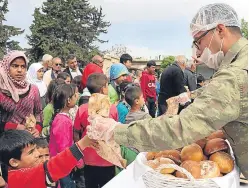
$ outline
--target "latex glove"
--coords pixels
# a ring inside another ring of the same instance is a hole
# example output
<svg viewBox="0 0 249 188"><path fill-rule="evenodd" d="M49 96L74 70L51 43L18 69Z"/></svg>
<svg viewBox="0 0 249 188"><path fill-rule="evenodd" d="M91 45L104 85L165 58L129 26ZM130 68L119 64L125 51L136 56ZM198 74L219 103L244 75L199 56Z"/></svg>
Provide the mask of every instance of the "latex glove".
<svg viewBox="0 0 249 188"><path fill-rule="evenodd" d="M101 116L97 115L96 115L88 117L88 120L90 124L91 125L87 127L87 135L88 135L90 139L99 140L103 140L107 142L113 137L113 131L116 126L116 125L121 124L110 118L105 118Z"/></svg>

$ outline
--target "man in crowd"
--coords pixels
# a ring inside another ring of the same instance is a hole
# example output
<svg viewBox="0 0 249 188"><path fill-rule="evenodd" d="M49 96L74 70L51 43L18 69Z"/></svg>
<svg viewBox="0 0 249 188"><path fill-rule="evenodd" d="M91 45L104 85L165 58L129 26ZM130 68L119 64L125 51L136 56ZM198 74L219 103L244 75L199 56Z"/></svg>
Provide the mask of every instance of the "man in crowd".
<svg viewBox="0 0 249 188"><path fill-rule="evenodd" d="M161 75L160 84L160 91L158 101L158 105L159 115L160 115L164 114L167 110L167 105L166 100L172 97L177 96L184 92L186 92L186 90L184 87L184 71L186 66L186 62L187 60L185 56L181 55L180 55L178 56L177 56L174 63L166 68Z"/></svg>
<svg viewBox="0 0 249 188"><path fill-rule="evenodd" d="M129 54L122 54L120 58L120 63L124 64L129 71L130 69L131 68L133 59L132 58ZM129 75L127 75L126 79L127 81L132 82L132 77L130 73Z"/></svg>
<svg viewBox="0 0 249 188"><path fill-rule="evenodd" d="M87 78L88 80L89 75L91 75L93 73L103 73L103 62L104 62L103 58L99 55L95 55L92 59L92 62L87 65L84 70L82 76L82 89L86 88Z"/></svg>
<svg viewBox="0 0 249 188"><path fill-rule="evenodd" d="M43 77L43 80L45 83L47 87L51 81L56 78L57 78L57 75L61 72L62 62L60 58L58 57L56 57L52 59L52 69L47 71L47 73L46 71Z"/></svg>
<svg viewBox="0 0 249 188"><path fill-rule="evenodd" d="M193 60L188 60L186 63L186 69L184 71L184 85L188 87L189 91L193 91L197 89L197 82L195 73L196 69L196 66Z"/></svg>
<svg viewBox="0 0 249 188"><path fill-rule="evenodd" d="M155 71L156 65L155 61L152 60L147 63L147 70L142 73L142 76L140 80L140 84L145 102L146 106L148 107L149 113L151 117L155 117L156 107L156 86Z"/></svg>
<svg viewBox="0 0 249 188"><path fill-rule="evenodd" d="M48 69L49 71L52 67L52 61L53 57L51 56L52 55L47 54L43 55L42 59L42 63L44 67L43 71L44 70L45 73Z"/></svg>
<svg viewBox="0 0 249 188"><path fill-rule="evenodd" d="M82 68L81 70L78 66L77 60L75 55L71 54L67 57L67 61L68 67L62 72L64 72L68 73L71 77L71 80L75 79L74 78L74 77L79 76L83 75L82 74Z"/></svg>

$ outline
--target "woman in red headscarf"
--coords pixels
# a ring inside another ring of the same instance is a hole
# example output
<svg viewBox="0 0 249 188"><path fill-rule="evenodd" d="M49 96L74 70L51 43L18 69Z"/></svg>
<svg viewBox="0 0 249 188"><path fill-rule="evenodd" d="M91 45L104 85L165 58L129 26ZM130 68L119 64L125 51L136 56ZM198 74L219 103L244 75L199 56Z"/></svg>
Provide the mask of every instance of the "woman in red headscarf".
<svg viewBox="0 0 249 188"><path fill-rule="evenodd" d="M28 130L35 136L38 136L42 128L42 109L39 92L38 88L34 85L30 84L26 79L27 67L27 59L24 53L20 51L12 51L5 55L0 64L0 133L6 130L11 129L25 129L26 119L32 114L36 120L36 125L32 130Z"/></svg>

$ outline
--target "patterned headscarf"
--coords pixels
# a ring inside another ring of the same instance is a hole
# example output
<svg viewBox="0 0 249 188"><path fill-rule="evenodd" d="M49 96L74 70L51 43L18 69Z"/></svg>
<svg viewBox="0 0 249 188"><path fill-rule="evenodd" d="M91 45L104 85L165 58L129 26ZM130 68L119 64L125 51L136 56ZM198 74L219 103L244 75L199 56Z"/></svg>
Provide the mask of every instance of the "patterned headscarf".
<svg viewBox="0 0 249 188"><path fill-rule="evenodd" d="M124 65L121 63L115 63L111 66L110 71L110 80L114 80L118 78L123 75L127 75L129 74L128 70L125 65Z"/></svg>
<svg viewBox="0 0 249 188"><path fill-rule="evenodd" d="M20 81L18 81L11 77L9 73L11 62L12 64L12 61L19 57L21 57L25 59L26 65L27 67L27 58L25 54L21 51L11 51L6 55L4 56L2 61L0 61L0 88L1 92L11 96L15 102L18 102L19 100L19 95L25 94L29 89L29 85L31 85L27 82L26 77L24 80Z"/></svg>

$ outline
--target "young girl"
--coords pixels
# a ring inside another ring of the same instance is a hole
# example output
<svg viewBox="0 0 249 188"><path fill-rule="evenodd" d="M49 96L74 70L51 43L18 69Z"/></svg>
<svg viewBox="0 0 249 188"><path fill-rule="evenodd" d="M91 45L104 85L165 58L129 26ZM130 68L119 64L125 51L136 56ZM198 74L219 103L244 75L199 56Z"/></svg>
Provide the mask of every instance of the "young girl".
<svg viewBox="0 0 249 188"><path fill-rule="evenodd" d="M57 79L61 79L65 81L66 84L70 84L71 82L71 78L69 74L65 72L62 72L58 74Z"/></svg>
<svg viewBox="0 0 249 188"><path fill-rule="evenodd" d="M38 88L41 99L42 105L42 109L46 106L45 95L46 97L47 88L46 84L43 81L43 76L44 74L43 69L43 65L40 63L32 63L29 68L27 73L27 77L29 82L30 83L37 86Z"/></svg>
<svg viewBox="0 0 249 188"><path fill-rule="evenodd" d="M69 110L74 107L78 99L78 93L75 87L74 87L70 84L62 84L64 85L59 85L56 89L54 93L52 101L54 109L54 119L53 119L50 131L50 135L49 148L51 157L55 156L66 148L72 146L73 144L73 123L70 117L69 116ZM74 188L75 184L71 177L70 173L69 175L65 177L60 180L60 184L61 188L69 188L67 187Z"/></svg>
<svg viewBox="0 0 249 188"><path fill-rule="evenodd" d="M52 97L54 92L58 85L64 84L66 83L62 80L60 79L56 79L51 81L48 87L46 98L46 101L47 105L43 110L43 123L42 136L47 138L47 140L49 140L50 128L50 124L53 114L54 114L54 110L52 102Z"/></svg>

